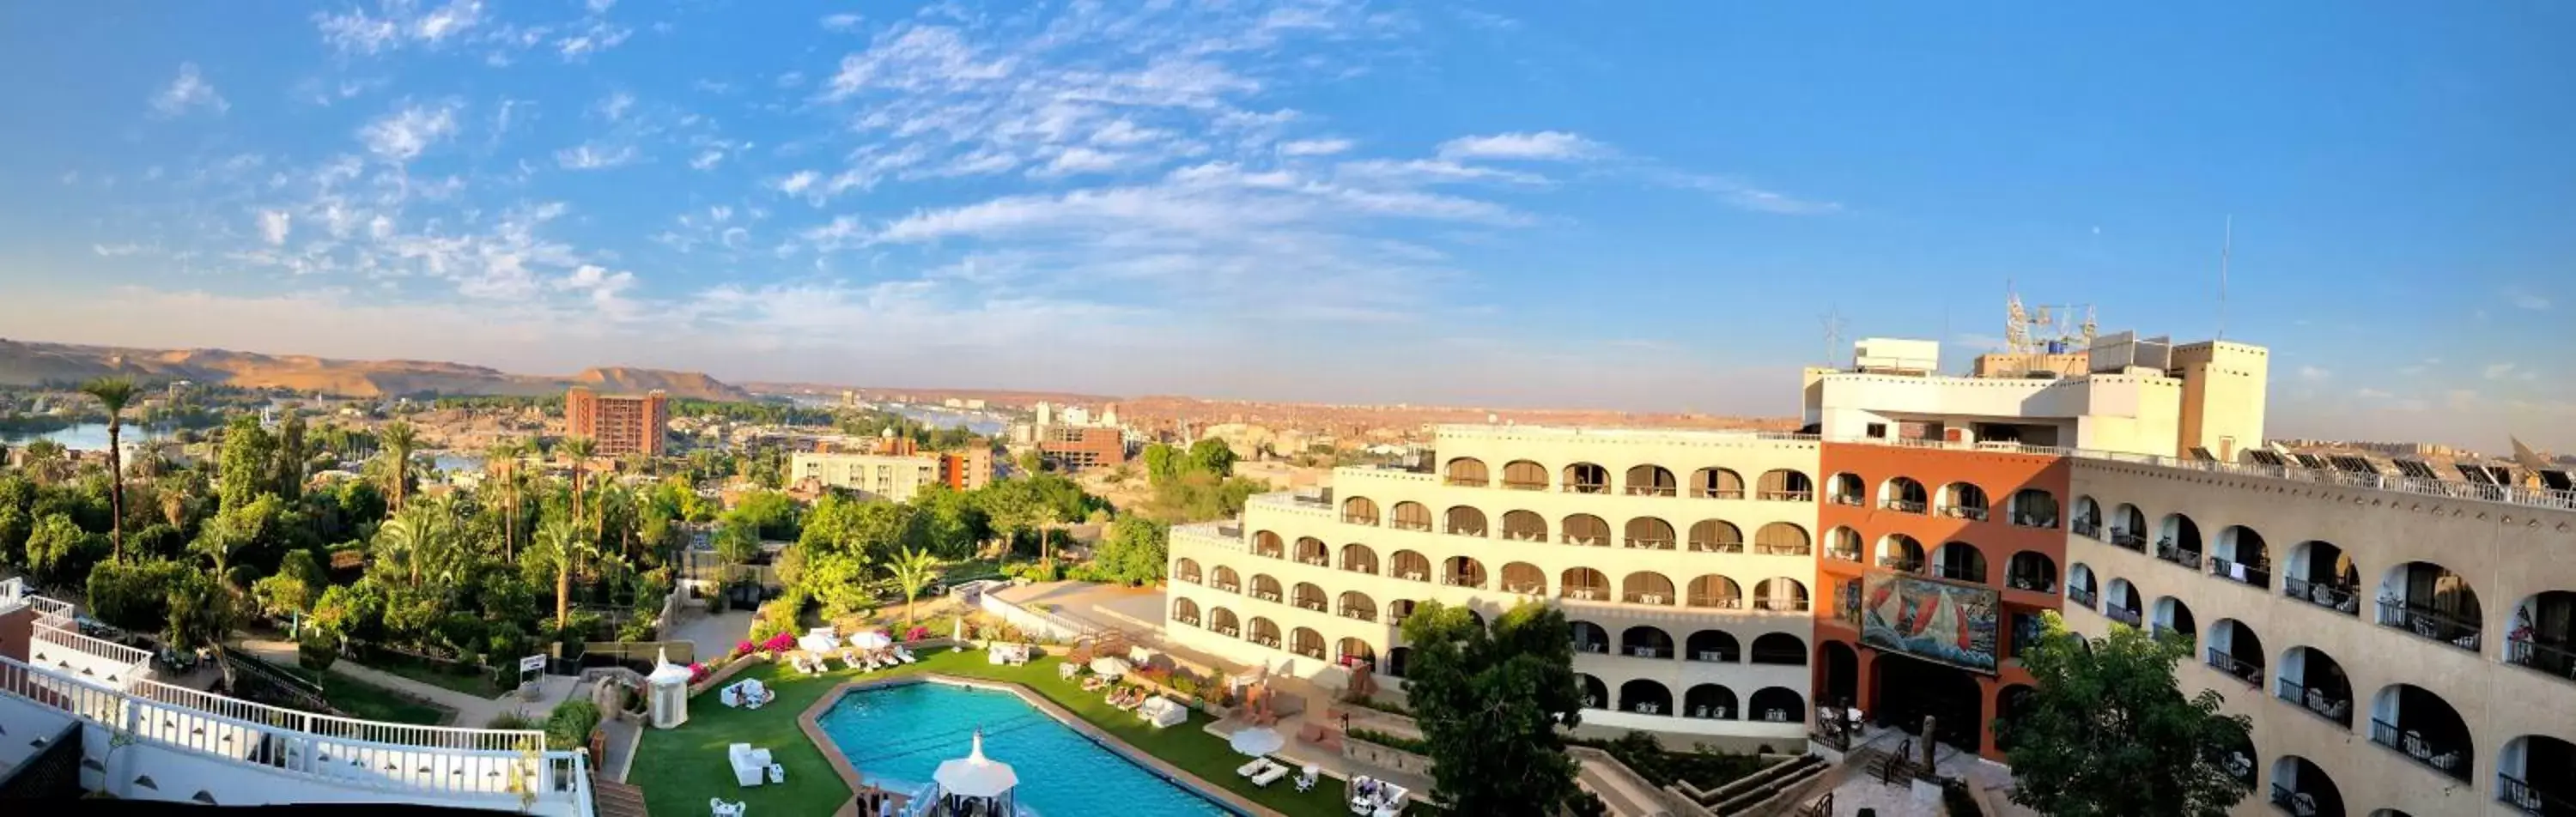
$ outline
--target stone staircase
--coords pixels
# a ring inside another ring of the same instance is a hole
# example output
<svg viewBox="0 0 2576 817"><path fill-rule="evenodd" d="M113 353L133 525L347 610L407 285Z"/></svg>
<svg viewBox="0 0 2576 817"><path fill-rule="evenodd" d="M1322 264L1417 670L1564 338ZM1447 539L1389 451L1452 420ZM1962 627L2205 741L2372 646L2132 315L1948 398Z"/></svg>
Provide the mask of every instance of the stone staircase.
<svg viewBox="0 0 2576 817"><path fill-rule="evenodd" d="M591 785L594 814L598 817L649 817L643 794L640 788L632 785L612 782L599 778L594 778Z"/></svg>

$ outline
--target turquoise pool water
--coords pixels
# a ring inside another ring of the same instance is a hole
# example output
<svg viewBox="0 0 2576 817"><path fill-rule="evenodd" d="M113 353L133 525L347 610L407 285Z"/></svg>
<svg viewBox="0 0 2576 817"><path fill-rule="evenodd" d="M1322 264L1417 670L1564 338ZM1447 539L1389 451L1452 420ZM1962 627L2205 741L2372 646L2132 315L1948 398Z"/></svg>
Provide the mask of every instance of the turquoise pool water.
<svg viewBox="0 0 2576 817"><path fill-rule="evenodd" d="M1029 810L1050 817L1086 815L1229 815L1230 811L1111 752L1010 693L957 687L936 683L921 683L846 693L817 721L832 742L870 783L907 793L930 781L941 762L967 756L974 730L983 729L985 756L1012 765L1020 781L1018 802Z"/></svg>

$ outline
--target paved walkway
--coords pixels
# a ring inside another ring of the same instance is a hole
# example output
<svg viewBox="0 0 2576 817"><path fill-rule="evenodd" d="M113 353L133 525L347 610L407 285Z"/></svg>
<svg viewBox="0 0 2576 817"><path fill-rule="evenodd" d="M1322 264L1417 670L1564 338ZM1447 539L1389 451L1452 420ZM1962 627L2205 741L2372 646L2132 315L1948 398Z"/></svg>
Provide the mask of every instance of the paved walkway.
<svg viewBox="0 0 2576 817"><path fill-rule="evenodd" d="M748 635L754 616L751 610L732 610L719 614L708 614L704 606L690 605L682 608L679 623L668 628L667 640L692 642L698 660L703 661L713 658L721 658Z"/></svg>
<svg viewBox="0 0 2576 817"><path fill-rule="evenodd" d="M548 675L541 678L538 701L522 701L515 694L493 699L486 699L368 667L343 659L332 663L328 671L442 706L457 713L451 725L469 728L482 728L495 717L505 712L516 713L539 720L556 705L572 696L579 681L576 677ZM297 660L295 643L285 641L245 640L238 645L239 649L272 662L293 665Z"/></svg>

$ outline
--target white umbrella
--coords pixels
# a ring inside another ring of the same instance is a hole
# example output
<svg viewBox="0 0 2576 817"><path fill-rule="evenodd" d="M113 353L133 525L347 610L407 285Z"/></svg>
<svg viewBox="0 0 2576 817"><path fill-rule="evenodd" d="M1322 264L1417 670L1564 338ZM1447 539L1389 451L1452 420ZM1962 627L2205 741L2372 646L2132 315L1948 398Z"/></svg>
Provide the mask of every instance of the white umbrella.
<svg viewBox="0 0 2576 817"><path fill-rule="evenodd" d="M892 640L882 632L874 631L867 631L852 635L849 640L850 645L858 649L870 651L884 649L892 644Z"/></svg>
<svg viewBox="0 0 2576 817"><path fill-rule="evenodd" d="M1265 756L1278 751L1285 746L1285 738L1274 730L1266 727L1253 727L1240 730L1230 735L1229 742L1232 749L1240 754L1255 757Z"/></svg>
<svg viewBox="0 0 2576 817"><path fill-rule="evenodd" d="M1113 679L1121 677L1132 668L1130 663L1124 659L1112 656L1096 658L1089 664L1090 669L1096 674Z"/></svg>
<svg viewBox="0 0 2576 817"><path fill-rule="evenodd" d="M1017 783L1016 772L1007 764L985 758L981 748L981 730L975 733L970 754L967 758L944 761L935 772L934 780L947 794L975 798L991 798L999 796L1015 787Z"/></svg>
<svg viewBox="0 0 2576 817"><path fill-rule="evenodd" d="M798 640L799 647L807 652L818 653L827 653L838 646L837 641L828 635L813 634L809 633Z"/></svg>

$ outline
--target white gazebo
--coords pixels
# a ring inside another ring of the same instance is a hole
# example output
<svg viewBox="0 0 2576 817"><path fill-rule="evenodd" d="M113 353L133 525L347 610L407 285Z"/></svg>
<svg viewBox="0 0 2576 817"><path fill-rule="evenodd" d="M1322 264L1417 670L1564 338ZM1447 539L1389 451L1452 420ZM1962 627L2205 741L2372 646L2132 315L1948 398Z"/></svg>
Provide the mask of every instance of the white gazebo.
<svg viewBox="0 0 2576 817"><path fill-rule="evenodd" d="M664 729L677 727L687 720L688 683L691 677L689 668L667 662L667 648L658 653L655 669L646 677L652 726Z"/></svg>
<svg viewBox="0 0 2576 817"><path fill-rule="evenodd" d="M1013 815L1018 813L1015 801L1016 773L1009 764L989 759L983 754L981 730L974 734L970 755L966 758L944 761L933 775L942 804L950 814L964 813L967 804L979 801L985 804L984 814Z"/></svg>

